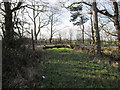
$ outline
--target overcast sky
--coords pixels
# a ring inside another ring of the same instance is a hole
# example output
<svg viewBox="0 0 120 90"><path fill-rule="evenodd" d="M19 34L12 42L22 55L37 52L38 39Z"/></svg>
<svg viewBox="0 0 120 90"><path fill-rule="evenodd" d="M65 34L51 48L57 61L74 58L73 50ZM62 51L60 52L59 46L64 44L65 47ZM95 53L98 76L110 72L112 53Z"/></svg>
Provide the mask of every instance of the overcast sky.
<svg viewBox="0 0 120 90"><path fill-rule="evenodd" d="M69 34L70 32L69 33L70 30L74 32L75 32L74 36L73 34L73 39L76 38L76 33L76 32L79 27L73 25L71 21L70 23L70 12L64 8L62 8L61 11L60 21L61 21L59 25L55 27L59 30L59 29L61 30L52 37L54 38L59 37L59 33L61 33L63 38L67 38L66 37L69 38ZM59 5L58 2L60 1L56 0L48 0L52 6L56 6L57 5L58 6ZM43 36L44 34L47 39L49 37L48 30L47 32L44 30L42 30ZM67 37L67 36L68 36L68 37Z"/></svg>
<svg viewBox="0 0 120 90"><path fill-rule="evenodd" d="M61 33L63 38L67 38L65 37L69 38L69 34L71 30L73 32L73 36L72 34L74 40L75 38L76 40L76 36L78 32L78 29L79 31L80 27L76 26L73 25L71 21L70 23L70 12L64 8L62 9L61 10L61 14L60 19L61 23L55 27L58 29L60 29L60 34ZM78 1L80 0L42 0L44 1L48 1L49 2L51 6L56 6L61 7L58 5L61 5L57 3L60 1L70 1L65 4L68 5L73 2ZM49 38L50 37L48 33L49 33L51 32L45 29L41 29L43 37L45 38ZM90 26L88 26L90 22L88 21L85 25L85 29L88 30L87 32L91 31L89 30L90 28ZM55 34L54 38L58 37L59 32L58 34L57 32L56 35ZM104 1L105 3L106 0L99 0L103 2ZM88 0L90 1L92 0ZM1 1L3 0L0 0ZM111 25L112 27L112 24ZM87 35L86 36L87 38Z"/></svg>
<svg viewBox="0 0 120 90"><path fill-rule="evenodd" d="M78 30L81 28L77 26L75 26L73 25L71 21L70 23L70 12L68 10L64 9L63 10L62 16L64 17L61 18L63 22L62 22L61 26L64 27L66 26L68 28L63 29L63 32L66 32L69 37L69 30L72 30L73 32L73 39L76 39L76 34L77 36ZM113 13L111 7L112 6L107 3L111 0L96 0L100 2L98 3L100 3L104 4L102 3L106 4L106 7L110 13ZM86 32L88 32L89 34L90 30L90 22L89 20L86 24L85 22L85 28ZM54 5L58 3L58 0L49 0L50 4L51 2L53 6ZM109 23L109 28L113 29L111 30L114 31L115 29L113 23ZM79 0L66 0L69 1L66 5L70 5L70 3L72 3L76 1L81 1ZM88 1L92 2L92 0L86 0L88 3ZM104 17L102 20L105 21L106 21ZM87 37L89 36L85 35L86 38L89 38ZM101 5L98 5L98 7L101 7ZM120 1L120 0L116 0L119 1ZM100 32L103 33L105 32ZM105 36L104 39L106 38ZM62 1L64 0L60 0ZM58 28L60 28L59 26ZM102 33L101 35L103 35ZM114 38L113 36L112 38Z"/></svg>

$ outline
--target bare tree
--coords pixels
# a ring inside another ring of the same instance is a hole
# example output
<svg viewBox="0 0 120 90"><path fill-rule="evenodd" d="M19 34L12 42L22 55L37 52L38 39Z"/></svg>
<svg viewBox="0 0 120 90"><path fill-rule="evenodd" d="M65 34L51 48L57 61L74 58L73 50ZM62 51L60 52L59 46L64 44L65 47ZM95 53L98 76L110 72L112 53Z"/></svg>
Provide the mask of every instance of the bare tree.
<svg viewBox="0 0 120 90"><path fill-rule="evenodd" d="M13 42L14 38L14 33L15 35L14 31L13 26L14 28L14 22L12 21L13 17L12 13L13 15L13 11L14 12L20 9L25 7L25 4L24 6L22 5L23 3L24 2L20 1L16 3L14 3L15 5L15 7L11 6L14 4L11 2L8 1L10 0L3 0L4 8L1 7L0 10L1 10L5 13L3 14L5 22L4 23L5 27L5 31L3 32L5 36L4 35L4 39L6 47L10 48L14 46L13 43L14 45L14 40Z"/></svg>
<svg viewBox="0 0 120 90"><path fill-rule="evenodd" d="M49 22L50 25L51 26L47 29L50 30L50 35L49 42L52 43L52 39L54 34L59 31L60 31L60 29L56 29L56 27L60 21L59 20L60 13L59 15L59 9L54 7L50 7L50 11L48 13L49 20L50 24Z"/></svg>
<svg viewBox="0 0 120 90"><path fill-rule="evenodd" d="M59 33L59 43L62 43L62 36L60 32Z"/></svg>
<svg viewBox="0 0 120 90"><path fill-rule="evenodd" d="M82 30L82 42L84 45L84 40L85 36L84 38L85 31L84 28L85 30L84 23L84 17L82 16L80 16L80 19L81 21L73 25L79 25L80 27L81 32Z"/></svg>
<svg viewBox="0 0 120 90"><path fill-rule="evenodd" d="M34 15L30 15L30 11L29 13L27 10L29 18L32 20L34 28L34 33L35 41L37 44L37 39L38 35L40 32L41 28L42 28L47 25L48 25L48 21L43 22L43 20L41 20L41 18L40 14L46 11L45 8L46 7L47 7L46 3L42 2L43 1L39 2L40 3L38 4L36 3L39 3L35 1L35 0L33 1L31 1L31 5L30 6L31 8L29 9L32 9L32 14ZM39 20L38 23L39 23L38 28L37 30L37 18ZM41 2L41 5L38 5L40 4Z"/></svg>
<svg viewBox="0 0 120 90"><path fill-rule="evenodd" d="M91 26L92 38L92 44L95 44L95 32L93 28L93 24L92 13L90 18L91 22Z"/></svg>
<svg viewBox="0 0 120 90"><path fill-rule="evenodd" d="M31 28L31 30L32 42L33 51L35 51L34 39L33 34L33 30Z"/></svg>
<svg viewBox="0 0 120 90"><path fill-rule="evenodd" d="M39 15L39 20L38 31L36 35L37 38L39 34L42 28L43 28L49 24L49 19L45 18L42 19Z"/></svg>
<svg viewBox="0 0 120 90"><path fill-rule="evenodd" d="M119 7L118 9L119 6L117 0L110 0L111 4L112 2L113 8L114 9L112 9L114 14L109 13L107 9L106 8L101 10L98 8L96 8L97 12L99 12L101 14L106 16L112 20L114 24L114 26L117 32L117 36L118 44L117 44L119 49L118 49L120 53L120 30L119 17ZM91 7L92 5L90 3L82 2L77 2L79 3L83 3Z"/></svg>
<svg viewBox="0 0 120 90"><path fill-rule="evenodd" d="M93 26L94 24L93 28L95 32L96 36L96 51L97 49L96 53L98 54L101 54L101 44L99 31L98 24L98 17L97 12L98 14L97 9L96 0L93 0L92 6L93 8Z"/></svg>
<svg viewBox="0 0 120 90"><path fill-rule="evenodd" d="M14 24L14 27L13 25L14 30L16 33L17 37L22 38L23 37L25 32L26 32L25 29L28 28L29 23L30 24L26 18L25 15L24 8L23 10L19 10L14 12L13 14L14 16L13 15L14 21L13 20ZM26 25L27 25L27 27L23 27ZM20 14L20 15L19 16L19 14Z"/></svg>
<svg viewBox="0 0 120 90"><path fill-rule="evenodd" d="M69 31L69 43L72 44L72 42L73 32L71 28Z"/></svg>

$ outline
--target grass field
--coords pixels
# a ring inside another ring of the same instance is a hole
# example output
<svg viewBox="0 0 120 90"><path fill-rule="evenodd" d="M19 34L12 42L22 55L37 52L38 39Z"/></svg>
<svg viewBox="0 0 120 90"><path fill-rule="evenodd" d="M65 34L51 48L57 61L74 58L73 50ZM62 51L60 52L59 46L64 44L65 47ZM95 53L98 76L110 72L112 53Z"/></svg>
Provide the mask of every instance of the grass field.
<svg viewBox="0 0 120 90"><path fill-rule="evenodd" d="M120 80L118 73L118 71L117 67L115 67L105 64L99 63L95 61L91 60L93 59L89 57L86 54L74 51L71 49L65 49L63 48L59 49L55 48L53 49L49 49L44 51L45 54L44 59L41 63L41 64L43 67L43 72L42 72L45 77L45 79L41 80L42 81L36 83L36 87L47 88L120 88L120 84L119 86Z"/></svg>

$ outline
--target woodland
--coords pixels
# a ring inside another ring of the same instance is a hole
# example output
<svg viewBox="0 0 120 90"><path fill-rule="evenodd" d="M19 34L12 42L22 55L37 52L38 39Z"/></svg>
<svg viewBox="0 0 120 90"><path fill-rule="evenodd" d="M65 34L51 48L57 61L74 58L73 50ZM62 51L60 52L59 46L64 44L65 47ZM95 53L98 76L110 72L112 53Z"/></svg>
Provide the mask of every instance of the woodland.
<svg viewBox="0 0 120 90"><path fill-rule="evenodd" d="M109 0L105 1L101 0L58 0L51 2L48 0L27 0L29 1L23 0L2 0L0 3L0 35L2 43L2 88L120 88L120 36L120 2L116 0Z"/></svg>

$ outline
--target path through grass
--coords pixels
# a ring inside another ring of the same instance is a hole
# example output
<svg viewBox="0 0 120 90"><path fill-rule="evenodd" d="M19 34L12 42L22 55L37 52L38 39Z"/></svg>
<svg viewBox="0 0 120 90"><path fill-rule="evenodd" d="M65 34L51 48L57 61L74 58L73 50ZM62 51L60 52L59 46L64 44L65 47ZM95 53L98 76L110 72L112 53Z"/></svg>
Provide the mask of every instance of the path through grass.
<svg viewBox="0 0 120 90"><path fill-rule="evenodd" d="M119 83L118 77L118 73L117 68L113 67L109 65L98 63L89 58L88 55L78 52L74 51L70 49L58 49L54 48L56 49L51 49L45 50L45 60L42 62L40 63L42 64L44 68L43 70L43 74L46 78L40 82L39 81L36 85L39 87L48 88L120 88Z"/></svg>

